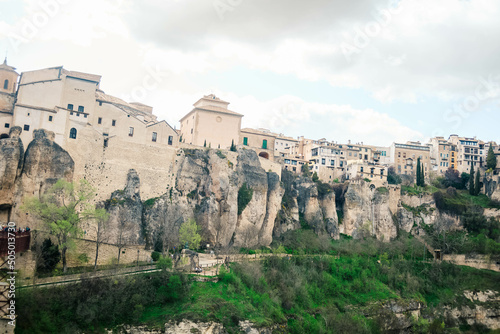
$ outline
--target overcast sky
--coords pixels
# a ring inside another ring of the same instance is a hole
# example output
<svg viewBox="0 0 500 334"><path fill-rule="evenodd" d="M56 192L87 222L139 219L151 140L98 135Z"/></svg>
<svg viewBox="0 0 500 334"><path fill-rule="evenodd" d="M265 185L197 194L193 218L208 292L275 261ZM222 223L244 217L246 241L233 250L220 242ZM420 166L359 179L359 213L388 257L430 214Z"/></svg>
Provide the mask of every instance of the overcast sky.
<svg viewBox="0 0 500 334"><path fill-rule="evenodd" d="M437 135L448 137L451 133L500 142L500 0L382 0L333 1L329 0L85 0L0 0L0 52L8 51L8 63L23 71L63 65L66 69L102 75L101 87L106 93L153 106L155 114L178 128L178 121L201 96L212 93L229 102L229 108L244 115L242 127L262 127L288 135L344 142L348 140L386 146L394 141L421 140Z"/></svg>

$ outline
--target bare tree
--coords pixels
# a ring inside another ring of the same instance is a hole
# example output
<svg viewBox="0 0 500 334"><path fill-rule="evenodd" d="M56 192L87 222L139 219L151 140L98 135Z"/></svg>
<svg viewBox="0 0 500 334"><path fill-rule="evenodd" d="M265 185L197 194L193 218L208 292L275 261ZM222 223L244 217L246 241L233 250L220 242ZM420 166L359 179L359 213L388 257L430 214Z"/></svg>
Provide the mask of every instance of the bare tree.
<svg viewBox="0 0 500 334"><path fill-rule="evenodd" d="M94 270L97 270L97 265L99 252L99 248L102 243L108 241L109 237L107 233L107 227L109 220L109 214L103 209L98 209L94 218L95 222L96 222L94 226L96 233L96 250L95 257Z"/></svg>

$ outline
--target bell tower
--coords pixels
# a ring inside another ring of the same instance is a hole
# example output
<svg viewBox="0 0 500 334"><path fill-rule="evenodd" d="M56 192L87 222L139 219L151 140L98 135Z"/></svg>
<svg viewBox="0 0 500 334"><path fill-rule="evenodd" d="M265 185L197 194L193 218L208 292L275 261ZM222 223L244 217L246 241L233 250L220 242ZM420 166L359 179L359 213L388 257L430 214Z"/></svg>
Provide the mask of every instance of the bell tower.
<svg viewBox="0 0 500 334"><path fill-rule="evenodd" d="M17 83L19 75L15 70L17 69L7 64L7 57L4 61L0 66L0 92L11 94L15 94L17 87Z"/></svg>

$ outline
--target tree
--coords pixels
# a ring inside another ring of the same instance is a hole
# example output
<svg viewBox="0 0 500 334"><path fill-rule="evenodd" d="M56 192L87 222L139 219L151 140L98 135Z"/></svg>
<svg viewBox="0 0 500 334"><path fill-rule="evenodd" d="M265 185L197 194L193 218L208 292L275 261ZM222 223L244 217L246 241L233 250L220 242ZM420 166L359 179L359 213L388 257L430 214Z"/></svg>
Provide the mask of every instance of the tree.
<svg viewBox="0 0 500 334"><path fill-rule="evenodd" d="M41 249L41 258L37 265L37 271L41 273L48 273L52 272L61 258L61 254L58 246L53 244L51 238L46 238L43 242Z"/></svg>
<svg viewBox="0 0 500 334"><path fill-rule="evenodd" d="M475 190L474 183L474 166L472 161L470 176L469 181L469 193L470 195L474 195Z"/></svg>
<svg viewBox="0 0 500 334"><path fill-rule="evenodd" d="M474 194L475 196L479 195L481 187L480 180L480 170L478 169L476 173L474 185Z"/></svg>
<svg viewBox="0 0 500 334"><path fill-rule="evenodd" d="M107 241L108 237L106 234L106 230L109 219L109 215L105 209L99 208L101 209L96 209L94 215L93 219L94 219L96 223L95 227L96 233L96 250L95 257L94 270L98 269L97 268L97 264L99 252L99 247L103 242Z"/></svg>
<svg viewBox="0 0 500 334"><path fill-rule="evenodd" d="M204 144L203 146L206 147L206 141L205 139Z"/></svg>
<svg viewBox="0 0 500 334"><path fill-rule="evenodd" d="M497 159L495 155L491 143L488 152L486 161L487 165L487 169L495 169L497 165Z"/></svg>
<svg viewBox="0 0 500 334"><path fill-rule="evenodd" d="M44 194L38 198L34 197L27 199L22 208L46 224L50 233L56 237L61 254L63 265L63 271L67 272L66 254L67 250L74 247L74 243L72 239L82 235L82 231L79 226L81 222L95 216L95 206L90 205L90 201L94 196L95 192L86 180L82 180L77 184L60 179Z"/></svg>
<svg viewBox="0 0 500 334"><path fill-rule="evenodd" d="M317 182L319 181L319 177L317 173L318 172L314 172L312 176L312 180L313 182Z"/></svg>
<svg viewBox="0 0 500 334"><path fill-rule="evenodd" d="M461 181L459 173L456 169L450 167L446 170L445 174L445 178L442 183L446 187L462 188L461 187Z"/></svg>
<svg viewBox="0 0 500 334"><path fill-rule="evenodd" d="M421 173L420 158L417 159L416 176L416 185L419 186L420 186Z"/></svg>
<svg viewBox="0 0 500 334"><path fill-rule="evenodd" d="M201 237L198 233L199 228L194 219L190 219L183 223L180 228L179 233L179 241L181 242L182 246L187 245L187 247L185 248L198 249L201 241Z"/></svg>
<svg viewBox="0 0 500 334"><path fill-rule="evenodd" d="M301 173L302 171L303 176L308 177L312 176L311 175L311 172L309 168L309 164L308 163L304 163L306 164L303 164L301 168Z"/></svg>
<svg viewBox="0 0 500 334"><path fill-rule="evenodd" d="M234 140L232 140L231 147L230 146L230 151L236 152L237 151L236 147L234 143Z"/></svg>
<svg viewBox="0 0 500 334"><path fill-rule="evenodd" d="M394 167L392 165L390 168L389 166L387 180L389 184L400 184L402 181L401 177L397 174Z"/></svg>

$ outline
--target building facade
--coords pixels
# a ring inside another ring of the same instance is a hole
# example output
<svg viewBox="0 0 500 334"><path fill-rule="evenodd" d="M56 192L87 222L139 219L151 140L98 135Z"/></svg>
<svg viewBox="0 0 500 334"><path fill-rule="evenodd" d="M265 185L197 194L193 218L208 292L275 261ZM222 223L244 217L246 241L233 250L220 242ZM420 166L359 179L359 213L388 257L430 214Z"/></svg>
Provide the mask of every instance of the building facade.
<svg viewBox="0 0 500 334"><path fill-rule="evenodd" d="M212 94L200 98L194 105L194 108L180 120L182 142L197 146L204 146L214 148L228 149L232 144L237 145L240 137L241 121L242 115L228 109L229 102L224 101Z"/></svg>

